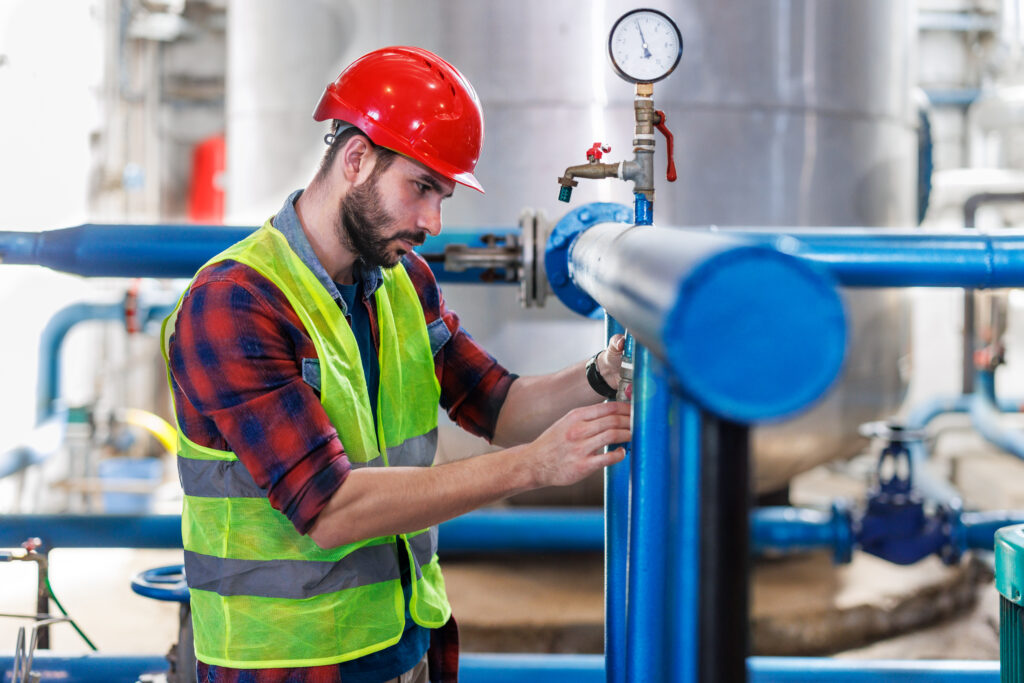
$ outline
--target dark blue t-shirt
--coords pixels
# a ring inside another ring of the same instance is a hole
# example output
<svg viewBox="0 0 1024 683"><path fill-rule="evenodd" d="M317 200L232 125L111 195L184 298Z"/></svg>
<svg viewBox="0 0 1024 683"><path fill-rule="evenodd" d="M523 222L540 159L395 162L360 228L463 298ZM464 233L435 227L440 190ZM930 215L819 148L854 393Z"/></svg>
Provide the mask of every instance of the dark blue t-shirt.
<svg viewBox="0 0 1024 683"><path fill-rule="evenodd" d="M408 607L410 595L410 574L407 555L400 540L396 549L399 559L405 606L405 630L399 643L380 651L338 665L341 679L347 683L377 683L395 678L414 667L420 660L429 647L430 631L411 620ZM369 400L376 424L377 397L379 382L379 361L373 340L369 317L370 313L363 299L363 287L361 280L350 286L336 283L346 305L347 313L359 350L367 386Z"/></svg>

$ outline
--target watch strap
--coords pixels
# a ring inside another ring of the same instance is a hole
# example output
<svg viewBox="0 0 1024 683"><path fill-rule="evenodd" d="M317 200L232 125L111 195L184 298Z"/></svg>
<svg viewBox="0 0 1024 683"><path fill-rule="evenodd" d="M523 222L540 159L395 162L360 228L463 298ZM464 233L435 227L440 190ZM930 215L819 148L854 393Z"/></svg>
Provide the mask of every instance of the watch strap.
<svg viewBox="0 0 1024 683"><path fill-rule="evenodd" d="M597 367L597 358L600 354L600 351L586 363L586 377L589 384L596 393L608 399L614 399L616 396L616 389L612 387L607 383Z"/></svg>

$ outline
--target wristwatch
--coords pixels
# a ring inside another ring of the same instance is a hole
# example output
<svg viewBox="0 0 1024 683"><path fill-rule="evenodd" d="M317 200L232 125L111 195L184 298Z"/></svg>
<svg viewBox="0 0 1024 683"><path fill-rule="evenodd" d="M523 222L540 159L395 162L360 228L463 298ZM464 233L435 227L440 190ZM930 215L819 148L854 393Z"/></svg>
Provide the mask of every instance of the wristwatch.
<svg viewBox="0 0 1024 683"><path fill-rule="evenodd" d="M608 399L615 399L616 395L616 389L610 386L604 379L597 366L597 359L601 352L597 352L586 364L586 377L591 388L600 395Z"/></svg>

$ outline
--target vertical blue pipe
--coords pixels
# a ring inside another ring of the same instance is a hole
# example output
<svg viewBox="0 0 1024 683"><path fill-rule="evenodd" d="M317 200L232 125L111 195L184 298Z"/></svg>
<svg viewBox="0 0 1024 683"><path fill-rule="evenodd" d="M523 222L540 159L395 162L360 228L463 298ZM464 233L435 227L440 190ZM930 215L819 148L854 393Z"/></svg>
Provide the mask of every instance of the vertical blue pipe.
<svg viewBox="0 0 1024 683"><path fill-rule="evenodd" d="M653 203L647 199L644 193L634 193L635 197L634 204L634 225L651 225L653 222Z"/></svg>
<svg viewBox="0 0 1024 683"><path fill-rule="evenodd" d="M626 591L629 522L628 518L630 462L627 449L627 459L605 469L604 477L605 581L605 675L607 683L625 683ZM616 334L622 334L626 331L610 316L605 317L606 341Z"/></svg>
<svg viewBox="0 0 1024 683"><path fill-rule="evenodd" d="M671 598L666 605L666 618L671 624L669 648L671 660L670 677L664 679L672 683L696 683L699 678L699 626L700 586L702 418L699 408L694 404L678 396L673 396L667 419L670 431L668 459L670 463L669 471L673 492L668 518L669 532L667 542L672 551L672 565L669 577Z"/></svg>
<svg viewBox="0 0 1024 683"><path fill-rule="evenodd" d="M645 348L637 345L634 369L633 431L631 460L632 486L630 501L630 528L626 649L627 682L634 683L645 681L665 681L668 675L667 626L665 608L667 565L670 552L676 552L665 532L672 487L665 466L669 443L667 414L670 396L664 367Z"/></svg>

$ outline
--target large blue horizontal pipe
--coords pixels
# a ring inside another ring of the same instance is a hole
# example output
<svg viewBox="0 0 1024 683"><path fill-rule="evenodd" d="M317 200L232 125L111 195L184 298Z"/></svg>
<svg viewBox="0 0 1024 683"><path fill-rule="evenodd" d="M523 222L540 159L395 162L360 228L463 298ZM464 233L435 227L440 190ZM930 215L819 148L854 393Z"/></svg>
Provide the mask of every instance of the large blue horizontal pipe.
<svg viewBox="0 0 1024 683"><path fill-rule="evenodd" d="M75 227L39 232L0 231L0 263L14 265L40 265L59 271L90 277L126 277L191 278L208 259L252 232L255 226L175 225L84 224ZM483 234L508 235L519 231L507 227L491 229L479 228L447 229L439 237L430 237L418 251L424 253L443 253L446 244L457 243L478 247L484 246L480 239ZM473 269L458 273L445 271L442 263L433 260L430 264L439 282L480 282L481 269Z"/></svg>
<svg viewBox="0 0 1024 683"><path fill-rule="evenodd" d="M999 661L926 660L908 661L773 657L751 657L747 660L750 683L881 683L1000 683ZM492 654L466 654L460 656L460 682L465 683L604 683L605 677L602 655ZM32 670L40 674L43 681L59 680L74 683L134 683L141 674L167 671L166 658L162 655L87 654L81 655L57 655L39 651L35 657ZM0 671L4 672L2 681L9 682L14 657L0 654Z"/></svg>
<svg viewBox="0 0 1024 683"><path fill-rule="evenodd" d="M513 552L601 551L603 547L603 515L600 509L566 508L479 510L442 523L439 536L440 550L447 553L508 551ZM16 547L29 537L40 537L48 548L182 548L179 515L5 515L0 518L0 547ZM840 510L825 512L804 508L764 507L751 513L751 541L754 552L794 552L818 549L831 549L837 552L851 550L853 541L849 518ZM992 549L995 529L1024 522L1024 511L962 512L961 522L965 530L964 549Z"/></svg>
<svg viewBox="0 0 1024 683"><path fill-rule="evenodd" d="M604 521L601 509L539 508L538 509L478 510L442 523L439 532L439 550L446 553L500 551L602 551L604 547Z"/></svg>
<svg viewBox="0 0 1024 683"><path fill-rule="evenodd" d="M450 553L490 551L601 551L603 547L603 517L600 509L549 509L479 510L441 524L439 540L441 551ZM181 519L179 515L5 515L0 518L0 547L16 547L29 537L40 537L48 548L182 548Z"/></svg>
<svg viewBox="0 0 1024 683"><path fill-rule="evenodd" d="M734 238L702 232L604 222L576 234L567 253L570 280L627 329L662 362L690 399L717 416L744 423L778 419L804 408L824 393L841 369L846 343L845 313L833 280L822 270L780 251ZM549 255L568 238L557 230L549 243Z"/></svg>
<svg viewBox="0 0 1024 683"><path fill-rule="evenodd" d="M915 231L876 229L793 229L780 227L757 229L681 229L688 232L707 232L760 242L825 267L842 285L854 287L961 287L977 289L1024 286L1024 230L1008 230L993 234L984 234L973 231L930 233Z"/></svg>

